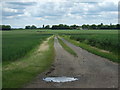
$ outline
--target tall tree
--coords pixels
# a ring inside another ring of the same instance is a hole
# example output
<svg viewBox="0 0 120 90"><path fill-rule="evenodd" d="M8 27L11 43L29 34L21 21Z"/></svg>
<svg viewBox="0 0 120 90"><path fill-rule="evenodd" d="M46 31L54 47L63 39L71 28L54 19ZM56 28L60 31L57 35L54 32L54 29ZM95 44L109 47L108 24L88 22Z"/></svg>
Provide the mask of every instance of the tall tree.
<svg viewBox="0 0 120 90"><path fill-rule="evenodd" d="M31 29L36 29L37 28L34 24L33 26L32 24Z"/></svg>
<svg viewBox="0 0 120 90"><path fill-rule="evenodd" d="M0 29L3 30L11 30L11 26L9 25L0 25Z"/></svg>
<svg viewBox="0 0 120 90"><path fill-rule="evenodd" d="M50 29L50 27L51 26L47 25L46 24L45 29Z"/></svg>
<svg viewBox="0 0 120 90"><path fill-rule="evenodd" d="M31 29L31 26L25 26L25 29Z"/></svg>
<svg viewBox="0 0 120 90"><path fill-rule="evenodd" d="M45 27L43 23L43 29Z"/></svg>

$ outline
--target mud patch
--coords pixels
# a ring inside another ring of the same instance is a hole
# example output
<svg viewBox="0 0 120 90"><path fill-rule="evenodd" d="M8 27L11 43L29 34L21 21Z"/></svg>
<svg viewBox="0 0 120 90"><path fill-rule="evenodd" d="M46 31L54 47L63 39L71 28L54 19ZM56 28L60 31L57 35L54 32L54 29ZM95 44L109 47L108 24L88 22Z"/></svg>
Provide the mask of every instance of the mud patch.
<svg viewBox="0 0 120 90"><path fill-rule="evenodd" d="M49 47L47 42L49 41L44 41L40 46L38 50L38 52L46 51Z"/></svg>
<svg viewBox="0 0 120 90"><path fill-rule="evenodd" d="M48 41L49 41L51 37L48 37L50 38L46 38L48 39L42 43L39 47L37 52L41 52L45 51L49 49Z"/></svg>
<svg viewBox="0 0 120 90"><path fill-rule="evenodd" d="M55 70L55 66L52 65L52 66L48 72L47 71L45 75L49 75L51 73Z"/></svg>
<svg viewBox="0 0 120 90"><path fill-rule="evenodd" d="M49 77L43 78L44 81L49 82L54 82L59 83L70 82L78 80L78 78L71 77L67 77L63 76L64 77Z"/></svg>

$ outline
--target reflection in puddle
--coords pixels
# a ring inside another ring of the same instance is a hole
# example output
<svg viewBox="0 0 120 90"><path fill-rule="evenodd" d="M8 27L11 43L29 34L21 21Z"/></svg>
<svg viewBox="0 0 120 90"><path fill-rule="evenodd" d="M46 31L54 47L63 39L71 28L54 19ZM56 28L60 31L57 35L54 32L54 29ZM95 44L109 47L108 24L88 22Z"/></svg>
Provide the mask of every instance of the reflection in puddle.
<svg viewBox="0 0 120 90"><path fill-rule="evenodd" d="M69 82L78 80L78 78L71 77L67 77L63 76L65 77L49 77L43 78L44 81L49 82L60 82L58 83L63 82Z"/></svg>

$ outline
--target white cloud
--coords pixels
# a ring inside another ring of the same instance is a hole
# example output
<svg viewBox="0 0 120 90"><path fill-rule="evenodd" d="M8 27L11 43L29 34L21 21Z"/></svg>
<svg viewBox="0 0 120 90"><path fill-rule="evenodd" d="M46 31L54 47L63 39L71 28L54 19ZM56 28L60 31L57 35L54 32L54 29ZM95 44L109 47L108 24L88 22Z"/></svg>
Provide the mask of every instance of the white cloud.
<svg viewBox="0 0 120 90"><path fill-rule="evenodd" d="M97 0L6 0L2 1L3 6L3 10L4 14L3 13L4 20L4 24L8 23L14 26L16 25L16 21L19 22L22 22L22 24L20 23L19 26L24 26L27 24L34 24L38 25L47 24L60 24L58 23L74 24L95 23L99 23L104 22L109 24L110 23L116 23L118 6L117 7L118 1L118 0Z"/></svg>
<svg viewBox="0 0 120 90"><path fill-rule="evenodd" d="M18 10L9 8L3 8L4 11L9 12L18 12Z"/></svg>

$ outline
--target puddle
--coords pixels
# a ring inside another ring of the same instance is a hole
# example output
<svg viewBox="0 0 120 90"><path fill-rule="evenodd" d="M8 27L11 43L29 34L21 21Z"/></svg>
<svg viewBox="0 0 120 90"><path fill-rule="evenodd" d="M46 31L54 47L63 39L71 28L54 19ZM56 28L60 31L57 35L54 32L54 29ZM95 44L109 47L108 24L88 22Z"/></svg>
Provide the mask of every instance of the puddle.
<svg viewBox="0 0 120 90"><path fill-rule="evenodd" d="M43 78L44 81L49 82L58 82L56 83L65 82L69 82L78 80L78 78L71 77L67 77L63 76L64 77L49 77Z"/></svg>

